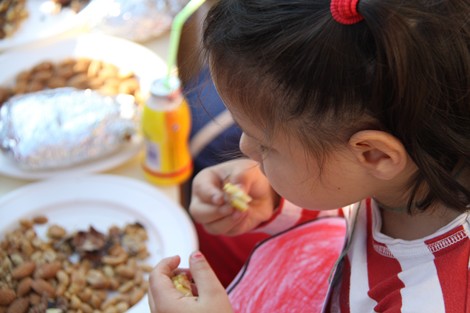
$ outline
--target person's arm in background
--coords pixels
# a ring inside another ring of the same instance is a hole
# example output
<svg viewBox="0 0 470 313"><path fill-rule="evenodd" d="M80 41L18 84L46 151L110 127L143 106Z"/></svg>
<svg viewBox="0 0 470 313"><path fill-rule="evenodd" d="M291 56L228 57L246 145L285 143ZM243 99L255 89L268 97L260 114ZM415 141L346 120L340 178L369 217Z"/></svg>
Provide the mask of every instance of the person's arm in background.
<svg viewBox="0 0 470 313"><path fill-rule="evenodd" d="M226 109L213 84L208 67L204 59L202 49L203 23L209 10L216 0L206 0L186 22L183 27L181 35L177 58L178 74L182 83L183 93L190 108L192 118L191 122L190 147L194 165L194 172L192 178L202 169L240 156L238 145L241 132L234 123L230 114ZM192 179L181 187L183 205L186 209L189 207Z"/></svg>
<svg viewBox="0 0 470 313"><path fill-rule="evenodd" d="M197 77L205 64L201 53L202 45L203 22L206 15L210 8L217 0L206 0L194 14L188 19L183 28L179 46L177 58L178 74L183 86L187 86L191 79Z"/></svg>

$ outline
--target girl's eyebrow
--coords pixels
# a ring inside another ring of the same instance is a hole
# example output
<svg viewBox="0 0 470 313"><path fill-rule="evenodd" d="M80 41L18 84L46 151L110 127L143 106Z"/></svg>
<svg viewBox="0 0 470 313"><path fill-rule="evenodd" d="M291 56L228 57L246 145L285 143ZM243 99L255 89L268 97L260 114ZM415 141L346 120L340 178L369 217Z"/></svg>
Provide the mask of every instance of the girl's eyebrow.
<svg viewBox="0 0 470 313"><path fill-rule="evenodd" d="M234 123L235 127L236 126L241 129L243 133L249 137L250 137L259 142L260 143L264 142L265 141L247 131L242 127L240 125L236 119L235 119L232 114L232 119Z"/></svg>

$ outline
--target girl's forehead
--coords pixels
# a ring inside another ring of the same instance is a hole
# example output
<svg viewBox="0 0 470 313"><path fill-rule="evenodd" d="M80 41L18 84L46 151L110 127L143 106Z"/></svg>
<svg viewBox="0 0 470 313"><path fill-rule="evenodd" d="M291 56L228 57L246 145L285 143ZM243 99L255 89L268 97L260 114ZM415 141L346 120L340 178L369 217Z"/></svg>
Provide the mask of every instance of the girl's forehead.
<svg viewBox="0 0 470 313"><path fill-rule="evenodd" d="M231 109L230 111L235 122L241 129L246 135L255 140L261 144L268 145L273 145L275 141L277 144L290 141L289 132L281 132L275 127L274 123L269 123L269 121L262 121L256 120L249 115L234 108L233 111Z"/></svg>
<svg viewBox="0 0 470 313"><path fill-rule="evenodd" d="M234 120L247 135L260 141L267 142L271 141L276 132L279 127L285 128L287 124L279 119L279 109L268 94L264 91L257 89L257 92L255 92L247 86L236 86L230 85L225 75L214 77L214 84L225 106L231 113Z"/></svg>

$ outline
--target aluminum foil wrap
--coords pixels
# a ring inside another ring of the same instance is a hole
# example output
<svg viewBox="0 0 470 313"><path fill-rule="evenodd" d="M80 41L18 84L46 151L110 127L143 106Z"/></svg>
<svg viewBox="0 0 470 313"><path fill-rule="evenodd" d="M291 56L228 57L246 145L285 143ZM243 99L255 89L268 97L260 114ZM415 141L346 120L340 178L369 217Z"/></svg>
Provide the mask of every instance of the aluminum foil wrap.
<svg viewBox="0 0 470 313"><path fill-rule="evenodd" d="M41 91L13 97L0 108L0 149L21 168L27 170L38 170L63 168L105 156L117 150L126 142L138 134L138 108L131 95L105 96L91 90L80 90L72 88L60 88Z"/></svg>
<svg viewBox="0 0 470 313"><path fill-rule="evenodd" d="M92 22L95 31L101 31L107 34L125 38L132 41L143 42L160 35L169 29L175 15L186 5L189 0L104 0L96 1L93 2L94 12L106 12L99 20Z"/></svg>

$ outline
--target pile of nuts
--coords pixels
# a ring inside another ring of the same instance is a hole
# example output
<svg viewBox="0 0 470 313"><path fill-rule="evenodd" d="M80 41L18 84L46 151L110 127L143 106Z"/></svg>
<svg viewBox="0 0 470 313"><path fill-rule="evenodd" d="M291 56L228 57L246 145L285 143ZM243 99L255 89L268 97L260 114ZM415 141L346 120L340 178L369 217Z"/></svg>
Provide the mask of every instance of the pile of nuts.
<svg viewBox="0 0 470 313"><path fill-rule="evenodd" d="M62 226L55 224L49 225L47 217L39 216L31 220L27 219L21 220L18 227L6 234L0 244L0 312L13 313L65 312L74 313L116 313L125 312L143 298L149 288L146 276L152 269L145 261L149 254L146 246L147 232L140 223L128 224L121 228L116 226L110 227L106 235L91 227L86 231L79 231L69 234ZM39 224L47 224L47 240L40 239L34 229Z"/></svg>
<svg viewBox="0 0 470 313"><path fill-rule="evenodd" d="M13 87L0 87L0 106L11 97L15 95L38 91L46 89L65 87L73 87L79 89L91 89L96 90L106 95L116 95L120 93L133 95L138 103L141 98L139 80L133 72L120 70L116 65L103 61L86 58L68 58L59 62L44 61L36 65L30 69L19 73L16 77Z"/></svg>
<svg viewBox="0 0 470 313"><path fill-rule="evenodd" d="M16 32L23 22L29 15L26 5L27 1L37 1L35 0L0 0L0 39L12 37ZM83 9L91 0L54 0L55 8L51 13L56 14L60 13L63 8L68 8L77 13Z"/></svg>
<svg viewBox="0 0 470 313"><path fill-rule="evenodd" d="M2 0L0 3L0 39L11 37L15 33L22 23L28 16L28 13L26 9L26 0Z"/></svg>

